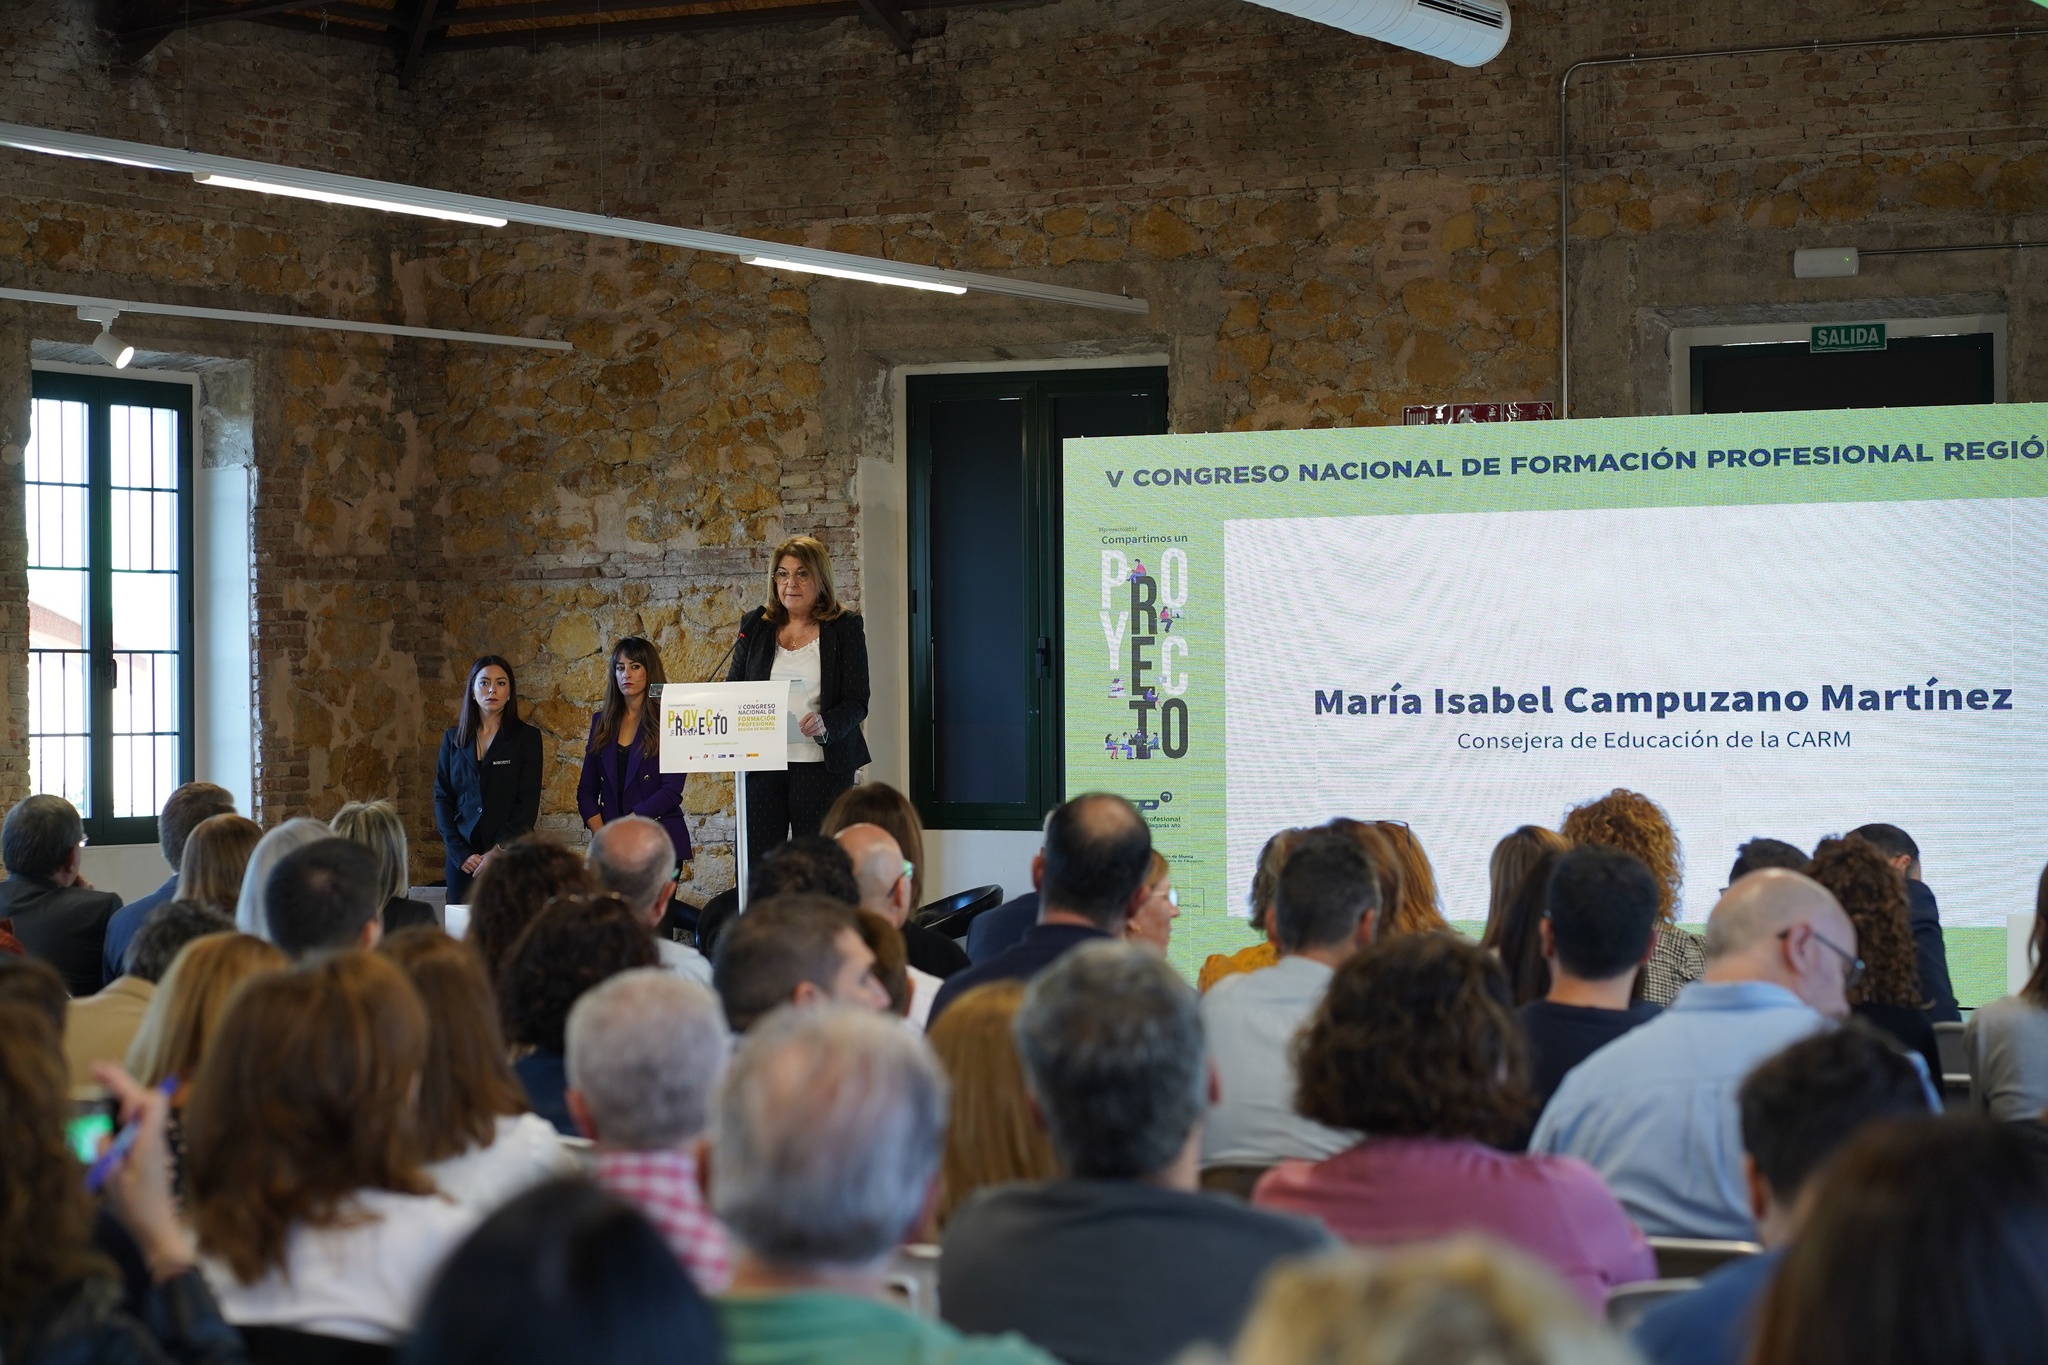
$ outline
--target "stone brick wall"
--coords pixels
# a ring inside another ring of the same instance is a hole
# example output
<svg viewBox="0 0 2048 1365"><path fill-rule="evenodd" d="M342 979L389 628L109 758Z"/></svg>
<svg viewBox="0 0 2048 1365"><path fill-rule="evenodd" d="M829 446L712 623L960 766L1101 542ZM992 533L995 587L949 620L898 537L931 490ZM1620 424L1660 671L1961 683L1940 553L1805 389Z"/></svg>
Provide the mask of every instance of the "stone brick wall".
<svg viewBox="0 0 2048 1365"><path fill-rule="evenodd" d="M974 295L956 299L783 275L689 253L519 229L477 230L207 191L173 178L0 152L0 281L557 336L578 346L565 355L137 320L159 349L253 361L256 419L256 698L263 819L389 794L408 811L421 877L439 872L428 797L435 746L476 652L512 657L527 706L551 735L546 824L572 830L575 769L612 640L636 632L656 641L673 679L703 676L762 587L766 544L800 529L825 536L858 603L856 466L895 451L884 380L893 364L1162 351L1169 356L1176 430L1386 423L1410 402L1554 397L1559 383L1557 87L1572 61L1626 53L2042 25L2018 0L1880 6L1518 3L1508 53L1473 73L1228 0L1073 0L921 15L912 57L856 21L436 57L400 92L388 55L330 39L228 23L176 37L125 72L70 4L17 0L0 30L0 117L247 155L1139 295L1154 306L1140 318ZM2023 253L1891 259L1850 281L1794 282L1792 249L2048 236L2047 43L2027 39L1726 58L1583 72L1571 98L1574 415L1660 411L1666 402L1661 340L1672 325L1787 318L1839 305L2009 313L2011 397L2048 397L2039 266ZM0 800L23 789L19 514L0 510L0 650L9 661ZM0 456L20 443L29 340L78 333L64 313L0 304ZM723 785L692 782L700 892L729 878Z"/></svg>

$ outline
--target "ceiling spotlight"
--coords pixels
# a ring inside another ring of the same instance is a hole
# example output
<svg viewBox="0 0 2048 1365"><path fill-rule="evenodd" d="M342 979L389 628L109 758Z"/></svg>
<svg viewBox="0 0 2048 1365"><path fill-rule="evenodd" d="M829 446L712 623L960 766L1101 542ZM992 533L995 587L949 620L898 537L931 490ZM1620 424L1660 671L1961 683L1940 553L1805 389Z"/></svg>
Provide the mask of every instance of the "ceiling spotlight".
<svg viewBox="0 0 2048 1365"><path fill-rule="evenodd" d="M135 357L135 347L117 337L111 330L112 323L119 315L119 309L96 306L81 306L78 311L81 320L100 323L102 331L91 343L91 348L107 363L115 369L125 369Z"/></svg>

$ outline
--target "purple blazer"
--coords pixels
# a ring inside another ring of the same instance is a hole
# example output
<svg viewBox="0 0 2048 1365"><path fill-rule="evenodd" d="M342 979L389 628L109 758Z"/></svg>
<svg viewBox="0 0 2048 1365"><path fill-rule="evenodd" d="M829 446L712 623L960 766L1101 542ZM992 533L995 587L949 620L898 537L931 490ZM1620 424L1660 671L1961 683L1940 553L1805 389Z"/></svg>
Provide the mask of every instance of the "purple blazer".
<svg viewBox="0 0 2048 1365"><path fill-rule="evenodd" d="M578 784L578 808L585 825L592 815L602 815L608 823L630 813L654 819L668 832L680 863L693 855L686 820L681 804L687 774L661 774L657 759L645 755L637 739L628 756L625 791L618 791L611 743L601 752L590 747L601 720L601 713L593 716Z"/></svg>

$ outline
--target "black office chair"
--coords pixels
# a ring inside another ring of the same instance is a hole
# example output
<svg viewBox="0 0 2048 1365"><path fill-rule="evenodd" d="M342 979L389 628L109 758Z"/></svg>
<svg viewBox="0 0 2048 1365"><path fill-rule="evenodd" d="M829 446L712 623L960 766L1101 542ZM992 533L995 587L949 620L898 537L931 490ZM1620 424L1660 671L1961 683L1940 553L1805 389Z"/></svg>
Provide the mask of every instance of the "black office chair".
<svg viewBox="0 0 2048 1365"><path fill-rule="evenodd" d="M950 938L963 938L974 919L1004 902L1003 888L999 885L988 885L954 893L922 907L913 918L914 923Z"/></svg>
<svg viewBox="0 0 2048 1365"><path fill-rule="evenodd" d="M242 1326L239 1330L253 1365L388 1365L395 1357L395 1347L313 1334L277 1326Z"/></svg>

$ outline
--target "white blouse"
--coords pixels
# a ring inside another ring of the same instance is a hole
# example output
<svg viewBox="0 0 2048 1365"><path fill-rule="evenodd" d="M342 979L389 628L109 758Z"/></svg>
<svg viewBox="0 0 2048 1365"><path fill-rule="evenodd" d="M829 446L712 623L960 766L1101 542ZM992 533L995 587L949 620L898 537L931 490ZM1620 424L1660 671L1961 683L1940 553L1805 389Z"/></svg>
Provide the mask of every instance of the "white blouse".
<svg viewBox="0 0 2048 1365"><path fill-rule="evenodd" d="M554 1176L574 1174L578 1168L550 1121L530 1113L497 1118L495 1138L489 1146L479 1146L432 1164L425 1168L442 1192L481 1219L528 1188Z"/></svg>
<svg viewBox="0 0 2048 1365"><path fill-rule="evenodd" d="M822 747L804 735L799 726L802 716L820 710L822 670L819 642L814 640L795 651L777 646L775 660L771 668L770 680L792 682L793 701L788 720L788 757L790 762L822 762L824 758Z"/></svg>

